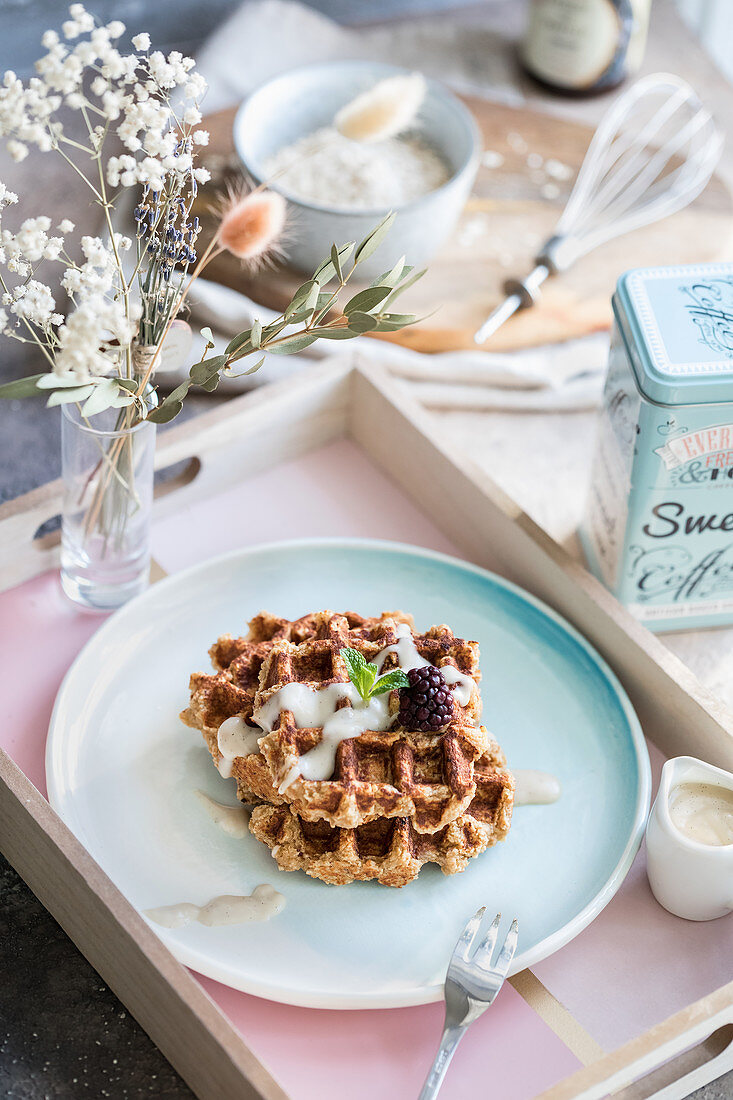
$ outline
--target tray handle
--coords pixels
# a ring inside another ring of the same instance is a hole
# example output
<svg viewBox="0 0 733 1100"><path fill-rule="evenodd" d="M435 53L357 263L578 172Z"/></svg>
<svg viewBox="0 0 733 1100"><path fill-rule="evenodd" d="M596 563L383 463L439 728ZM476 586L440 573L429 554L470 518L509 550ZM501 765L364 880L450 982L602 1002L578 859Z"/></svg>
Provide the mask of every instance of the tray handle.
<svg viewBox="0 0 733 1100"><path fill-rule="evenodd" d="M689 1006L647 1032L578 1071L541 1094L540 1100L600 1100L611 1095L617 1100L680 1100L733 1068L733 981Z"/></svg>

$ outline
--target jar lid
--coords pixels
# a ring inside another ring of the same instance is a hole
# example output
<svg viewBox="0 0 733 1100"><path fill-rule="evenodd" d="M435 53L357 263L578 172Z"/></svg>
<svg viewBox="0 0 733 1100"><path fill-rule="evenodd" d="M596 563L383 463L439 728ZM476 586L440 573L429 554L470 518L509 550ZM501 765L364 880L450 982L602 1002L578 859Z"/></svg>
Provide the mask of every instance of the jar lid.
<svg viewBox="0 0 733 1100"><path fill-rule="evenodd" d="M670 405L733 402L733 263L711 264L632 269L620 277L613 300L614 310L641 392L653 402Z"/></svg>

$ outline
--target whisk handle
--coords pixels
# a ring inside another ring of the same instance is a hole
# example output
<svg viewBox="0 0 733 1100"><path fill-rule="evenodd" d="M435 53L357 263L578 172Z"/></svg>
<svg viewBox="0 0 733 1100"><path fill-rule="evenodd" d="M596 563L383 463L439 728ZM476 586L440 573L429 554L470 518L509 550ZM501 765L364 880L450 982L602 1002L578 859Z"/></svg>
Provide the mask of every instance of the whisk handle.
<svg viewBox="0 0 733 1100"><path fill-rule="evenodd" d="M475 342L480 345L496 332L501 325L518 311L534 305L540 297L540 288L548 277L566 269L582 252L572 237L557 234L548 239L537 256L533 270L523 279L510 278L504 282L503 287L506 297L503 303L497 307L481 326L474 335Z"/></svg>
<svg viewBox="0 0 733 1100"><path fill-rule="evenodd" d="M539 296L539 289L552 270L545 262L538 262L532 271L522 280L511 278L504 281L503 290L507 296L517 296L519 300L519 308L526 308L534 304Z"/></svg>
<svg viewBox="0 0 733 1100"><path fill-rule="evenodd" d="M549 274L553 275L566 270L586 251L575 238L566 234L555 234L545 242L536 258L535 263L539 266L547 267Z"/></svg>
<svg viewBox="0 0 733 1100"><path fill-rule="evenodd" d="M506 296L504 300L489 316L474 335L474 339L477 344L481 344L496 332L501 325L518 311L534 304L539 296L539 288L551 272L550 268L543 263L537 263L535 267L524 280L508 279L504 282L503 287Z"/></svg>

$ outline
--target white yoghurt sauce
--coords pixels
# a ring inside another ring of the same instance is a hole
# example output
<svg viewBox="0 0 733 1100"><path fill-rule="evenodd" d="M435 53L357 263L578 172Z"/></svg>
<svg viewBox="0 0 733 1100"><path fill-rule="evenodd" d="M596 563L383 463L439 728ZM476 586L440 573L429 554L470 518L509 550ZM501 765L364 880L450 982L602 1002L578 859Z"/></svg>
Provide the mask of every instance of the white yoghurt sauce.
<svg viewBox="0 0 733 1100"><path fill-rule="evenodd" d="M144 911L145 915L153 922L167 928L179 928L195 922L211 927L266 921L278 914L285 907L285 898L269 884L261 884L256 887L251 895L222 895L214 898L201 907L187 902L164 906Z"/></svg>
<svg viewBox="0 0 733 1100"><path fill-rule="evenodd" d="M262 729L248 726L240 715L236 715L225 720L218 729L217 738L217 744L221 758L217 766L220 773L224 778L229 778L232 774L232 767L234 759L259 752L259 740L263 735Z"/></svg>
<svg viewBox="0 0 733 1100"><path fill-rule="evenodd" d="M685 836L701 844L712 846L721 846L733 844L733 791L715 784L688 782L677 785L670 793L669 804L670 817L675 827Z"/></svg>
<svg viewBox="0 0 733 1100"><path fill-rule="evenodd" d="M273 729L282 710L291 711L298 729L322 727L323 733L320 743L299 758L298 764L286 775L279 788L280 794L299 776L312 780L326 780L333 774L337 748L341 741L358 737L367 730L385 731L394 719L389 713L389 693L377 696L364 703L351 682L331 684L316 690L295 681L278 690L252 716L268 733ZM374 660L380 672L389 652L397 653L400 667L406 672L430 663L419 655L408 624L399 624L397 628L398 641L382 650ZM440 670L448 684L452 686L457 702L464 707L468 704L474 687L473 679L452 666L443 666ZM336 709L340 700L347 700L349 705Z"/></svg>
<svg viewBox="0 0 733 1100"><path fill-rule="evenodd" d="M201 790L196 790L195 795L208 814L214 824L228 835L237 838L241 838L247 835L248 829L249 814L243 805L233 806L224 805L216 801Z"/></svg>
<svg viewBox="0 0 733 1100"><path fill-rule="evenodd" d="M409 626L403 623L397 625L398 642L387 647L376 656L375 660L380 672L388 654L393 652L397 654L400 668L405 672L431 664L420 655L415 645ZM468 706L475 683L472 677L460 672L454 665L444 665L440 669L444 679L448 685L453 687L454 695L460 706Z"/></svg>
<svg viewBox="0 0 733 1100"><path fill-rule="evenodd" d="M298 764L291 769L279 786L280 794L299 776L312 780L324 780L333 774L338 744L344 740L357 737L369 729L377 731L386 730L392 721L389 711L389 693L374 697L365 705L352 682L330 684L316 691L301 683L294 682L286 685L273 694L254 716L267 732L272 730L282 710L291 711L298 729L322 727L322 738L318 745L299 757ZM336 709L339 701L346 699L349 705Z"/></svg>
<svg viewBox="0 0 733 1100"><path fill-rule="evenodd" d="M549 773L531 769L513 771L515 783L514 805L542 805L554 803L559 799L561 792L561 786L557 777Z"/></svg>

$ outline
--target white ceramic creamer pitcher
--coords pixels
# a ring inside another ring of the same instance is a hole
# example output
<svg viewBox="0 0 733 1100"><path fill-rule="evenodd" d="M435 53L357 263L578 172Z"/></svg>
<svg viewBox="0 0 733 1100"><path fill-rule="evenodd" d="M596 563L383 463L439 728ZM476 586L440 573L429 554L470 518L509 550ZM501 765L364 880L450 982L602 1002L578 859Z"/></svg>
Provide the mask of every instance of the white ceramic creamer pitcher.
<svg viewBox="0 0 733 1100"><path fill-rule="evenodd" d="M665 762L656 800L650 814L646 831L648 876L653 893L660 904L670 912L685 919L703 921L722 916L733 911L733 843L705 843L682 831L673 820L670 807L675 801L675 793L682 784L704 784L708 789L719 790L724 796L733 795L733 774L691 757L678 757Z"/></svg>

